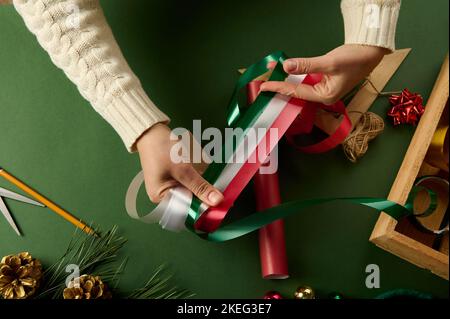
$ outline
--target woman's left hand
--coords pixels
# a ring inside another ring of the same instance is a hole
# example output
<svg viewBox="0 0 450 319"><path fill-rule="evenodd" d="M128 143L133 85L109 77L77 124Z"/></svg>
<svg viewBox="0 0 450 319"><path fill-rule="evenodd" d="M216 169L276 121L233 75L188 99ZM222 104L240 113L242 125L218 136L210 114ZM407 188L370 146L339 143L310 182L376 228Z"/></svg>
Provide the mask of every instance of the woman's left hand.
<svg viewBox="0 0 450 319"><path fill-rule="evenodd" d="M261 91L270 91L275 92L309 101L322 103L328 105L335 103L356 86L361 81L368 76L373 69L379 64L385 54L389 53L389 50L380 47L351 44L347 44L339 47L322 56L309 58L295 58L286 60L283 65L285 71L290 74L302 74L319 73L323 74L322 81L313 86L302 84L297 85L286 82L270 81L266 82L261 85Z"/></svg>

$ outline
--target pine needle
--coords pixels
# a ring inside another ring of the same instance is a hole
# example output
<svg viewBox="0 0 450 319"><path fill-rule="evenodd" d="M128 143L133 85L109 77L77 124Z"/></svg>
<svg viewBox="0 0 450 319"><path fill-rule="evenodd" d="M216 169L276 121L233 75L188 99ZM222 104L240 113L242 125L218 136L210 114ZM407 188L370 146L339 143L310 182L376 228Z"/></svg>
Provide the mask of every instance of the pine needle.
<svg viewBox="0 0 450 319"><path fill-rule="evenodd" d="M35 298L49 298L58 299L62 298L63 291L66 287L66 278L71 274L66 271L66 267L72 264L78 266L80 276L84 274L92 274L101 277L113 291L113 293L116 297L120 297L120 292L118 288L120 276L123 272L127 263L127 258L118 263L118 253L125 244L127 240L123 237L119 236L116 225L104 234L100 235L100 237L88 236L76 230L66 250L59 260L45 270L43 282L38 294ZM149 299L186 298L192 297L193 294L184 289L172 286L169 283L171 276L161 277L163 272L167 268L161 265L145 285L129 294L128 298ZM94 230L100 234L99 229Z"/></svg>
<svg viewBox="0 0 450 319"><path fill-rule="evenodd" d="M147 282L144 287L137 289L131 293L128 297L130 299L184 299L193 297L195 294L192 293L185 289L182 289L175 286L171 288L169 281L173 278L170 276L162 277L167 268L164 264L157 269L152 277Z"/></svg>

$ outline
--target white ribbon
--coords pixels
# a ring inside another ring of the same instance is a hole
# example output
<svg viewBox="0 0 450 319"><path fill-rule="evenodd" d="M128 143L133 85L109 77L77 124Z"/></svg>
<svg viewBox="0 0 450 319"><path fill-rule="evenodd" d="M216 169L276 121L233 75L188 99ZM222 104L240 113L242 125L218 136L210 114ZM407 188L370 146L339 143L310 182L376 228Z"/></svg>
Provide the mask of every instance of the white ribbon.
<svg viewBox="0 0 450 319"><path fill-rule="evenodd" d="M192 201L193 193L186 188L181 186L171 189L161 202L153 211L141 217L137 211L136 203L139 190L144 181L144 175L141 170L135 177L130 184L125 197L125 206L129 216L145 223L159 223L163 229L165 229L176 232L186 229L185 223ZM259 144L265 136L265 134L256 134L256 143L250 143L247 135L242 138L240 143L235 150L235 158L245 158L244 162L234 163L232 159L228 162L221 174L213 185L218 189L223 192L249 158L254 152ZM259 129L266 129L267 132L279 116L286 106L290 98L284 95L276 94L251 128L256 131ZM301 83L305 79L306 75L289 75L285 81L296 84ZM200 212L203 213L209 207L203 203L200 207Z"/></svg>
<svg viewBox="0 0 450 319"><path fill-rule="evenodd" d="M185 222L192 199L192 193L184 187L179 187L169 190L169 192L155 209L146 215L142 216L139 216L136 205L137 196L140 188L144 181L144 175L141 170L131 182L126 194L125 201L125 205L128 215L133 218L141 221L145 223L155 223L159 222L162 228L173 231L178 232L185 229Z"/></svg>

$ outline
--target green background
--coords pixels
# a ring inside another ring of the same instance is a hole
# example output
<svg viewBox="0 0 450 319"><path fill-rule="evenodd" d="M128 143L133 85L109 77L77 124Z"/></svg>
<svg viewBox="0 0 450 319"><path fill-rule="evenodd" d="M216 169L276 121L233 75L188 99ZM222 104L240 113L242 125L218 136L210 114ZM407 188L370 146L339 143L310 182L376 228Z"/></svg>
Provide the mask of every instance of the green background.
<svg viewBox="0 0 450 319"><path fill-rule="evenodd" d="M276 289L289 297L298 285L308 284L323 295L335 290L353 298L370 298L394 288L411 288L448 298L448 282L376 247L367 240L377 219L377 213L369 209L343 203L335 203L306 211L287 220L286 231L291 278L283 281L269 281L261 279L256 233L221 245L207 242L187 232L178 234L161 230L158 225L148 225L128 218L124 208L124 196L130 182L140 169L138 156L128 154L114 131L91 108L61 71L55 67L11 6L2 6L0 10L0 164L8 170L83 220L95 222L105 230L117 223L121 233L129 240L122 254L131 258L121 282L123 288L130 289L141 285L159 264L168 262L178 284L205 298L259 298L268 290ZM272 51L283 50L290 56L312 56L324 53L343 43L343 24L338 1L313 0L269 1L265 0L229 1L138 1L102 0L106 15L129 62L153 100L172 117L172 127L192 127L192 119L202 119L203 127L224 127L227 101L237 78L236 69L251 64ZM284 144L281 148L281 192L284 201L300 198L338 196L387 196L414 131L413 127L393 127L389 123L383 134L370 144L369 153L357 164L349 163L340 148L322 155L299 154ZM412 47L413 51L390 82L386 90L397 90L407 87L428 97L448 48L448 0L409 0L403 1L397 33L397 48ZM63 253L71 237L73 226L50 211L8 200L8 204L25 236L19 238L0 216L0 255L29 251L48 265ZM373 263L379 265L381 272L381 289L367 289L365 285L365 266ZM250 188L242 196L233 211L243 213L254 212L254 196ZM384 117L389 102L381 97L371 109ZM139 201L140 208L151 208L142 191ZM5 182L0 180L0 186L18 190Z"/></svg>

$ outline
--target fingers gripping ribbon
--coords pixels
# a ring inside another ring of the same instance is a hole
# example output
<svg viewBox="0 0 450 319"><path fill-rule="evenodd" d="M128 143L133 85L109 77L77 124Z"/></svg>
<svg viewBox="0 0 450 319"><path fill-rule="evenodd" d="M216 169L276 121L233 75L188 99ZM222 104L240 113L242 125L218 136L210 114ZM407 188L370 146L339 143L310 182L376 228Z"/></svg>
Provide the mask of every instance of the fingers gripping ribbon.
<svg viewBox="0 0 450 319"><path fill-rule="evenodd" d="M150 213L141 217L137 212L136 203L138 192L144 180L142 172L137 175L130 185L126 195L126 210L131 217L147 223L159 223L163 228L173 231L188 229L205 239L216 242L230 240L252 232L276 220L290 216L315 205L338 200L343 200L371 207L379 211L383 211L397 218L411 213L411 205L403 206L385 199L367 198L332 198L301 200L285 203L262 212L255 212L242 219L223 225L223 221L234 202L280 140L285 135L290 143L302 152L319 153L327 151L339 145L351 131L351 123L342 102L327 106L322 104L310 102L271 92L262 92L250 107L242 107L238 101L238 94L251 82L268 71L268 64L277 62L268 81L288 81L292 83L313 85L321 80L321 75L316 74L302 75L289 75L284 72L282 63L287 57L281 52L275 52L249 67L238 80L229 104L227 121L229 126L242 129L244 134L235 141L225 140L222 150L231 147L234 153L220 162L212 162L202 176L224 194L224 201L218 207L208 207L183 186L172 189L159 205ZM320 142L312 145L297 145L295 139L298 135L310 133L314 126L315 115L320 108L342 115L341 124L335 132ZM265 129L265 135L259 136L252 142L246 133L253 129ZM235 164L232 159L238 156L245 156L245 160Z"/></svg>

